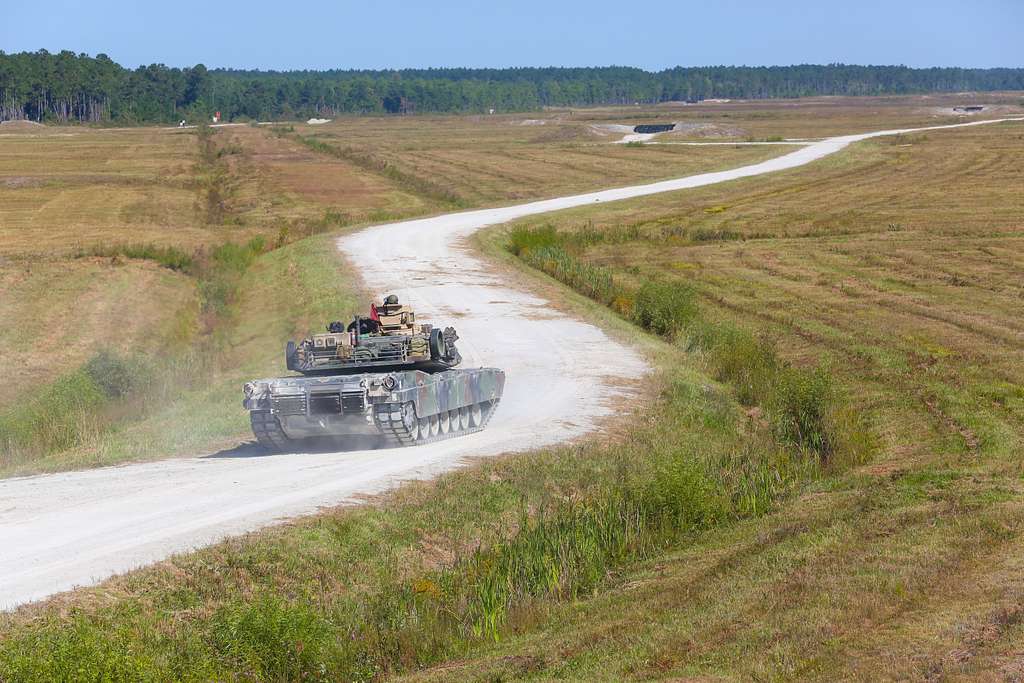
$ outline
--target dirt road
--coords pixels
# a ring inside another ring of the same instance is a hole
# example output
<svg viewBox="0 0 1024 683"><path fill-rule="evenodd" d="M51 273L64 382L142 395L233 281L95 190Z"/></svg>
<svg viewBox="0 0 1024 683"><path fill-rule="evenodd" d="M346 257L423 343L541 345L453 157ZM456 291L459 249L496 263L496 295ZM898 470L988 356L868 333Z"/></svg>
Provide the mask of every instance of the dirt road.
<svg viewBox="0 0 1024 683"><path fill-rule="evenodd" d="M466 212L373 227L339 240L339 247L365 274L370 291L396 293L430 319L454 322L464 340L460 344L467 367L484 364L505 368L508 377L505 398L485 432L439 443L405 449L292 455L189 458L0 481L0 608L8 608L80 585L89 585L117 573L236 534L393 486L403 480L431 476L459 465L463 458L532 448L577 437L595 428L612 402L622 396L621 380L644 374L644 360L591 325L557 315L546 302L517 288L464 248L463 239L479 228L542 212L700 186L796 167L827 156L860 139L903 132L895 130L825 139L768 161L731 170L502 208ZM991 120L958 125L985 125Z"/></svg>

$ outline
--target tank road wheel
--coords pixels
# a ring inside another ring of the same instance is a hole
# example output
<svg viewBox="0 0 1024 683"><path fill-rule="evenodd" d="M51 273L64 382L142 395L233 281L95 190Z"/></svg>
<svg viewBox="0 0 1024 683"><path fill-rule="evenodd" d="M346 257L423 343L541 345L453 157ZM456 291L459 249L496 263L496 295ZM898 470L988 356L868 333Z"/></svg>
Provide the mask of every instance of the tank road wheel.
<svg viewBox="0 0 1024 683"><path fill-rule="evenodd" d="M453 409L449 411L450 429L451 432L457 432L461 430L460 412L459 409Z"/></svg>
<svg viewBox="0 0 1024 683"><path fill-rule="evenodd" d="M439 430L440 434L445 435L449 433L451 429L450 417L448 411L443 411L438 415L439 425Z"/></svg>
<svg viewBox="0 0 1024 683"><path fill-rule="evenodd" d="M498 401L497 399L480 402L481 414L482 412L481 422L480 426L482 427L487 424L496 408Z"/></svg>
<svg viewBox="0 0 1024 683"><path fill-rule="evenodd" d="M429 423L429 437L437 437L440 433L440 423L438 415L432 415L428 417Z"/></svg>
<svg viewBox="0 0 1024 683"><path fill-rule="evenodd" d="M470 407L464 406L459 409L459 416L460 430L465 431L471 429L470 416Z"/></svg>
<svg viewBox="0 0 1024 683"><path fill-rule="evenodd" d="M253 433L260 445L271 452L282 452L288 450L290 445L290 439L283 431L277 418L266 410L250 411L250 420Z"/></svg>
<svg viewBox="0 0 1024 683"><path fill-rule="evenodd" d="M422 417L418 418L419 440L421 441L427 439L431 436L431 425L429 417Z"/></svg>
<svg viewBox="0 0 1024 683"><path fill-rule="evenodd" d="M407 436L402 439L403 443L413 443L419 439L419 423L416 414L414 405L411 401L404 404L402 408L401 420L402 426Z"/></svg>
<svg viewBox="0 0 1024 683"><path fill-rule="evenodd" d="M483 422L483 412L480 403L476 403L468 407L469 420L471 428L477 428L482 426Z"/></svg>

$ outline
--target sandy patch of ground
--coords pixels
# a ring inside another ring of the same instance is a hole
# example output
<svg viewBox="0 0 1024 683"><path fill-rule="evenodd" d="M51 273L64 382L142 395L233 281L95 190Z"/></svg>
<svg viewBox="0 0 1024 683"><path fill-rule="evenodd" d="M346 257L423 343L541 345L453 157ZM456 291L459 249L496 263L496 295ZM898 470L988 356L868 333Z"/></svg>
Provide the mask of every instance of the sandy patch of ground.
<svg viewBox="0 0 1024 683"><path fill-rule="evenodd" d="M665 134L665 138L729 138L746 137L748 134L746 130L735 126L729 126L712 123L677 123L674 130Z"/></svg>

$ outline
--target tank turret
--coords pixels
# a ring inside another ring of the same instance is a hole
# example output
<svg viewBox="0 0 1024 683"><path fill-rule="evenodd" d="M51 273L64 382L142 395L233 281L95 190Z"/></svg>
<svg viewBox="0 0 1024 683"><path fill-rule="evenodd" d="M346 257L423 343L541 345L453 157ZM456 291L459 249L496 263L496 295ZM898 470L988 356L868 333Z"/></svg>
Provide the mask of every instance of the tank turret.
<svg viewBox="0 0 1024 683"><path fill-rule="evenodd" d="M325 332L311 335L297 343L289 341L286 348L286 366L290 370L309 375L326 374L355 374L371 368L375 371L394 369L415 369L427 372L438 372L455 367L462 361L455 344L459 336L451 326L441 329L427 323L417 323L414 311L399 302L398 297L392 294L386 297L381 305L371 304L368 317L356 316L347 324L337 321L328 324Z"/></svg>

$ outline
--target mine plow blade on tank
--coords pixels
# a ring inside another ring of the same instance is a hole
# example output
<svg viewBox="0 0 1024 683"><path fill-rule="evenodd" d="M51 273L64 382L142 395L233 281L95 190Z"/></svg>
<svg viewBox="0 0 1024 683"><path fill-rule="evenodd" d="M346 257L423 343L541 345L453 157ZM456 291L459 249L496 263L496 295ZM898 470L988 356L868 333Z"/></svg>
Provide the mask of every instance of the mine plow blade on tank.
<svg viewBox="0 0 1024 683"><path fill-rule="evenodd" d="M429 443L482 430L493 415L503 393L505 373L497 368L455 369L462 359L455 345L458 335L452 327L441 329L417 322L414 314L391 294L380 307L372 304L369 317L355 316L350 323L331 322L324 333L314 334L298 343L288 342L285 352L286 368L299 374L295 376L249 381L244 388L243 406L249 410L253 432L258 442L271 451L287 451L296 447L296 441L315 437L381 436L389 446L407 446Z"/></svg>

